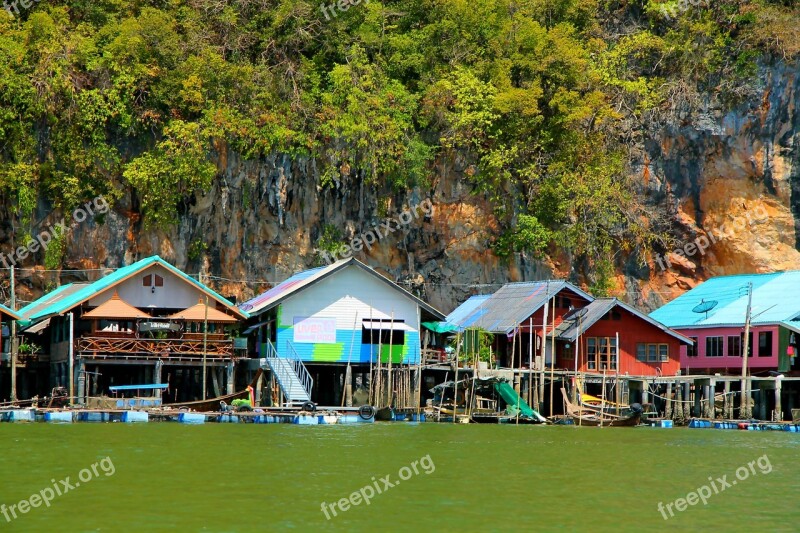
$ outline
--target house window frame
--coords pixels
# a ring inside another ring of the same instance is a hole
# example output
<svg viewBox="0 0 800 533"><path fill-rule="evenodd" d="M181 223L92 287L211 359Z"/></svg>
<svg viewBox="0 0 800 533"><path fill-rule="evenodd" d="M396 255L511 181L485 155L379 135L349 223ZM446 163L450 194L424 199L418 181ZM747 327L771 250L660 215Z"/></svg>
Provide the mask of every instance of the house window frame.
<svg viewBox="0 0 800 533"><path fill-rule="evenodd" d="M710 358L718 358L724 356L725 340L724 335L713 335L705 337L705 357ZM712 343L716 345L718 340L718 345L716 350L712 349Z"/></svg>

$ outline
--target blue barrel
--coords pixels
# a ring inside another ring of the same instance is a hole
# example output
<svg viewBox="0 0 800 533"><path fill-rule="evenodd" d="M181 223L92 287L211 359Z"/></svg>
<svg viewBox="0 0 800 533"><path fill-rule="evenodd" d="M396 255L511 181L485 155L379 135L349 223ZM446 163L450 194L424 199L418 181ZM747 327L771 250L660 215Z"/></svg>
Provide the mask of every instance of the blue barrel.
<svg viewBox="0 0 800 533"><path fill-rule="evenodd" d="M294 417L293 423L297 425L318 425L319 423L317 416L311 415L298 415Z"/></svg>
<svg viewBox="0 0 800 533"><path fill-rule="evenodd" d="M21 409L15 409L3 413L3 421L12 422L31 422L35 421L35 411L28 409L23 410Z"/></svg>
<svg viewBox="0 0 800 533"><path fill-rule="evenodd" d="M217 417L217 422L222 423L239 423L239 417L234 415L224 414L226 415L221 415Z"/></svg>
<svg viewBox="0 0 800 533"><path fill-rule="evenodd" d="M63 412L46 412L44 415L44 421L52 423L73 423L73 413L70 411L65 411Z"/></svg>
<svg viewBox="0 0 800 533"><path fill-rule="evenodd" d="M179 423L188 424L205 424L205 415L198 413L185 412L179 414L178 421Z"/></svg>
<svg viewBox="0 0 800 533"><path fill-rule="evenodd" d="M149 416L147 412L137 411L127 411L122 414L121 421L125 423L145 423L149 421Z"/></svg>

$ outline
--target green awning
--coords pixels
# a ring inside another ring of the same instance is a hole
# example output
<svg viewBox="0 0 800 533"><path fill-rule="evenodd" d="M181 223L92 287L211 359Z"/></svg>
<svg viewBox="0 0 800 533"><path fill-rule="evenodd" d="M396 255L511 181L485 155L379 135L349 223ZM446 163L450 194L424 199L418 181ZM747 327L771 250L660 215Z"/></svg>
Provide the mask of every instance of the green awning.
<svg viewBox="0 0 800 533"><path fill-rule="evenodd" d="M455 325L444 322L423 322L422 326L436 333L444 333L455 332L459 329Z"/></svg>

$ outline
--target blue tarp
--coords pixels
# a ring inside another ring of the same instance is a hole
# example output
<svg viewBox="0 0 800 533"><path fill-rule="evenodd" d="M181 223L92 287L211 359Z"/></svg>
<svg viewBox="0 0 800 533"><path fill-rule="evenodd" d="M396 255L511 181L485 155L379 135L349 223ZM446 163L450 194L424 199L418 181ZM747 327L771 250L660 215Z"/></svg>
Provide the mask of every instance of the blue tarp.
<svg viewBox="0 0 800 533"><path fill-rule="evenodd" d="M169 384L148 384L144 385L136 385L114 386L109 387L110 392L132 391L139 390L154 390L159 389L164 390L168 388Z"/></svg>

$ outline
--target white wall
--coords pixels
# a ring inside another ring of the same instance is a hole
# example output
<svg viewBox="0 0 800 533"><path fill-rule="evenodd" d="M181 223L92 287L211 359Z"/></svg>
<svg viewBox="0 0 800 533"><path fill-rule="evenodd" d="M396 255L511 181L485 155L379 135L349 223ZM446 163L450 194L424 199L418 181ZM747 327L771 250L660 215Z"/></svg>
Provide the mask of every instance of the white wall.
<svg viewBox="0 0 800 533"><path fill-rule="evenodd" d="M290 298L282 304L283 312L280 323L284 326L292 326L295 317L312 317L337 318L336 330L352 330L354 325L360 331L363 319L370 319L370 306L372 310L372 319L390 319L393 311L395 320L404 320L406 325L418 332L420 326L418 321L417 304L394 289L357 266L351 265Z"/></svg>
<svg viewBox="0 0 800 533"><path fill-rule="evenodd" d="M109 289L90 299L87 305L91 307L98 306L111 298L115 290L124 301L135 307L144 308L153 305L158 309L184 309L197 304L199 299L204 296L203 292L186 281L160 265L154 265L140 272L113 288ZM163 287L155 287L155 294L150 286L142 286L142 277L157 274L164 279Z"/></svg>

